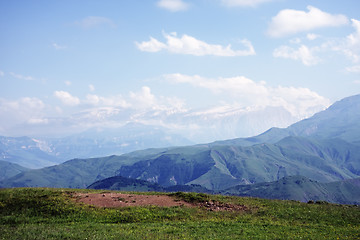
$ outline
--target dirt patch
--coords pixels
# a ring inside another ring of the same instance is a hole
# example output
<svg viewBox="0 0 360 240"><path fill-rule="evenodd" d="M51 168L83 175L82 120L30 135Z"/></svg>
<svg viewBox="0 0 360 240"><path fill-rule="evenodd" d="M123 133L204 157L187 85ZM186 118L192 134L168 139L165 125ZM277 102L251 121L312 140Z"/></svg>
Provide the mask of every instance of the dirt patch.
<svg viewBox="0 0 360 240"><path fill-rule="evenodd" d="M179 206L192 207L196 207L203 208L209 211L247 211L250 209L243 205L236 205L227 203L223 203L215 201L209 201L194 203L189 203L175 198L167 195L141 195L135 194L113 193L75 193L72 197L76 202L80 202L86 204L92 205L97 207L116 208L120 207L143 206L149 206L170 207Z"/></svg>
<svg viewBox="0 0 360 240"><path fill-rule="evenodd" d="M73 196L77 202L93 205L99 207L107 207L114 208L118 207L139 206L154 206L167 207L180 206L193 207L193 205L184 201L180 201L166 195L140 195L134 194L112 193L77 193Z"/></svg>

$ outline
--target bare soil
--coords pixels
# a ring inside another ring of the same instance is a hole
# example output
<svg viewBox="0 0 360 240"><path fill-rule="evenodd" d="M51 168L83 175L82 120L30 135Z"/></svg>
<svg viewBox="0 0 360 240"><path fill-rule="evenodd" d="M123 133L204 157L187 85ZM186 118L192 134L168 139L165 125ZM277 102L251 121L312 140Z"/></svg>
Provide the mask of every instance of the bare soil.
<svg viewBox="0 0 360 240"><path fill-rule="evenodd" d="M74 196L77 202L81 202L87 204L93 205L99 207L106 207L115 208L119 207L140 206L152 206L150 205L164 207L182 206L193 207L193 205L184 201L180 201L166 195L140 195L134 194L112 193L79 193Z"/></svg>
<svg viewBox="0 0 360 240"><path fill-rule="evenodd" d="M116 208L122 207L141 206L148 206L171 207L177 206L194 207L198 207L207 209L209 211L247 211L250 209L243 205L237 205L212 201L203 202L199 203L189 203L175 198L167 195L140 195L136 194L114 193L77 193L72 196L76 202L80 202L86 204L92 205L97 207Z"/></svg>

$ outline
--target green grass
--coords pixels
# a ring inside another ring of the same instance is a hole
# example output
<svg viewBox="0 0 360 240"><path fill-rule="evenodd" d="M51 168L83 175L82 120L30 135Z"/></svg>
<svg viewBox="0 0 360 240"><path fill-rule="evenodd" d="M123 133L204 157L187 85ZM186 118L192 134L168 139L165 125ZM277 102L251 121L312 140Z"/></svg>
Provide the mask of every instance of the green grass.
<svg viewBox="0 0 360 240"><path fill-rule="evenodd" d="M132 207L115 209L105 208L98 208L76 203L70 199L76 191L87 192L103 192L98 190L53 189L39 188L0 189L0 239L305 239L360 239L360 208L356 206L327 204L323 202L316 204L309 204L292 201L264 200L265 199L232 197L217 195L210 195L191 193L175 193L173 197L191 202L206 201L210 200L227 203L245 205L248 210L241 212L217 212L209 211L203 208L169 207Z"/></svg>

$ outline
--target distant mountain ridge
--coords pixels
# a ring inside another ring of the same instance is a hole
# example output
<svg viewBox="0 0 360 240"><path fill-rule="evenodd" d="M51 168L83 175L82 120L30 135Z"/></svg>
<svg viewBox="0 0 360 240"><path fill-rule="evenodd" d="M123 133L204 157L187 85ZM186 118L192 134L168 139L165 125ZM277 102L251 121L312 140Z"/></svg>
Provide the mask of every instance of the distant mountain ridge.
<svg viewBox="0 0 360 240"><path fill-rule="evenodd" d="M274 128L260 135L250 138L229 140L183 147L171 147L159 149L149 149L116 156L87 159L75 159L56 166L25 172L0 182L0 187L29 186L37 186L83 188L97 181L114 176L119 176L152 182L165 187L196 184L214 191L220 191L240 185L277 181L285 177L300 175L318 182L327 183L360 177L360 162L359 131L360 113L359 108L360 94L338 102L326 110L284 129Z"/></svg>
<svg viewBox="0 0 360 240"><path fill-rule="evenodd" d="M77 158L85 158L98 157L122 154L137 150L148 148L165 147L179 145L190 145L190 141L178 135L174 134L163 128L135 123L130 123L118 129L92 129L80 134L62 138L50 139L45 138L13 137L0 137L0 159L8 162L15 163L28 168L39 168L46 167L58 164L70 159Z"/></svg>
<svg viewBox="0 0 360 240"><path fill-rule="evenodd" d="M55 165L63 162L55 156L50 153L48 149L44 150L44 146L41 142L31 138L27 137L20 137L16 138L12 137L4 137L0 136L0 159L8 162L18 164L24 167L31 168L40 168L46 166Z"/></svg>

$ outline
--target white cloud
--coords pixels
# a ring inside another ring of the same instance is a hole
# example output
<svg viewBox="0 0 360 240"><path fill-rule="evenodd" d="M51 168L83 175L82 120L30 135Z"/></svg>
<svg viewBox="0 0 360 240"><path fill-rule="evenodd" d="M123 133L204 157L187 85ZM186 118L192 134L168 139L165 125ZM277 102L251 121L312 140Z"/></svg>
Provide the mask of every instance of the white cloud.
<svg viewBox="0 0 360 240"><path fill-rule="evenodd" d="M105 26L116 27L116 24L110 19L105 17L93 16L89 16L79 21L76 21L75 24L83 28L88 29L97 27L101 26Z"/></svg>
<svg viewBox="0 0 360 240"><path fill-rule="evenodd" d="M48 124L49 122L50 121L46 118L30 118L28 121L28 123L33 125L42 124Z"/></svg>
<svg viewBox="0 0 360 240"><path fill-rule="evenodd" d="M34 80L36 79L30 76L24 76L20 74L15 74L17 73L10 72L10 75L15 78L22 80L26 80L29 81Z"/></svg>
<svg viewBox="0 0 360 240"><path fill-rule="evenodd" d="M104 97L93 94L88 94L84 103L89 104L95 106L114 107L128 108L131 106L130 105L121 95L109 97Z"/></svg>
<svg viewBox="0 0 360 240"><path fill-rule="evenodd" d="M354 65L356 66L347 67L346 70L347 72L354 73L360 73L360 65Z"/></svg>
<svg viewBox="0 0 360 240"><path fill-rule="evenodd" d="M308 117L317 112L329 106L330 102L329 100L306 88L286 87L279 86L277 87L273 87L267 86L265 82L257 82L242 76L227 78L209 79L196 75L190 76L177 73L178 74L172 74L164 75L164 78L169 81L175 83L186 83L194 86L208 89L217 94L221 94L225 96L232 96L232 99L240 104L244 104L243 107L268 107L266 106L283 107L295 117L302 118Z"/></svg>
<svg viewBox="0 0 360 240"><path fill-rule="evenodd" d="M289 40L290 43L295 44L300 44L301 43L301 39L299 38L296 38Z"/></svg>
<svg viewBox="0 0 360 240"><path fill-rule="evenodd" d="M167 10L174 12L187 10L189 8L189 4L188 4L181 0L161 0L157 2L157 4L158 6Z"/></svg>
<svg viewBox="0 0 360 240"><path fill-rule="evenodd" d="M64 91L55 91L54 94L54 96L60 100L63 104L71 106L75 106L80 104L80 102L79 98L73 96L69 93Z"/></svg>
<svg viewBox="0 0 360 240"><path fill-rule="evenodd" d="M351 19L353 28L355 28L355 32L351 34L348 36L347 37L348 40L350 45L359 45L360 43L360 21L359 21L355 19Z"/></svg>
<svg viewBox="0 0 360 240"><path fill-rule="evenodd" d="M311 116L316 113L326 108L331 104L330 100L307 88L295 87L286 87L278 86L278 87L270 89L271 95L271 105L276 106L281 106L288 110L292 115L302 118L306 118Z"/></svg>
<svg viewBox="0 0 360 240"><path fill-rule="evenodd" d="M0 70L0 77L3 77L5 75L3 71Z"/></svg>
<svg viewBox="0 0 360 240"><path fill-rule="evenodd" d="M312 41L320 37L319 36L319 35L311 33L308 33L310 34L306 34L308 35L306 36L308 40Z"/></svg>
<svg viewBox="0 0 360 240"><path fill-rule="evenodd" d="M212 79L206 78L196 75L190 76L177 73L178 74L172 74L164 75L165 79L175 83L186 83L190 84L194 86L208 89L217 94L220 94L225 92L234 95L240 95L244 94L255 95L264 95L267 91L264 82L257 83L245 77L241 76L229 78L224 78Z"/></svg>
<svg viewBox="0 0 360 240"><path fill-rule="evenodd" d="M290 9L285 9L280 11L276 16L272 18L267 32L269 36L274 37L281 37L290 35L302 32L324 27L334 27L343 25L348 23L347 17L343 15L334 15L324 12L319 9L312 6L307 6L308 12Z"/></svg>
<svg viewBox="0 0 360 240"><path fill-rule="evenodd" d="M53 43L52 46L57 50L63 50L67 48L68 47L64 45L60 45L56 43Z"/></svg>
<svg viewBox="0 0 360 240"><path fill-rule="evenodd" d="M140 92L130 92L130 97L132 100L132 102L135 102L135 105L142 108L147 108L147 107L155 105L156 100L155 96L151 93L151 89L148 87L147 86L143 86Z"/></svg>
<svg viewBox="0 0 360 240"><path fill-rule="evenodd" d="M163 43L152 37L150 37L150 41L146 41L139 43L136 42L136 44L139 50L149 52L158 52L162 50L167 48L167 45Z"/></svg>
<svg viewBox="0 0 360 240"><path fill-rule="evenodd" d="M355 84L359 84L360 86L360 80L354 80L353 83Z"/></svg>
<svg viewBox="0 0 360 240"><path fill-rule="evenodd" d="M40 119L44 119L43 117L44 113L45 105L40 99L36 98L25 97L17 100L9 100L0 98L0 129L3 133L7 133L7 129L8 130L20 124L34 123L37 118L40 122Z"/></svg>
<svg viewBox="0 0 360 240"><path fill-rule="evenodd" d="M87 87L89 87L89 91L91 91L91 92L95 91L95 89L94 85L91 84Z"/></svg>
<svg viewBox="0 0 360 240"><path fill-rule="evenodd" d="M86 103L96 106L97 105L100 103L101 99L99 96L92 94L88 94L86 97Z"/></svg>
<svg viewBox="0 0 360 240"><path fill-rule="evenodd" d="M313 54L318 51L319 51L319 48L315 47L314 48L310 48L304 45L302 45L297 49L295 49L291 47L287 46L281 46L273 51L273 56L278 58L282 58L296 60L300 60L304 65L309 66L318 64L321 60L321 59Z"/></svg>
<svg viewBox="0 0 360 240"><path fill-rule="evenodd" d="M66 86L71 86L72 84L72 82L70 81L66 81L64 82Z"/></svg>
<svg viewBox="0 0 360 240"><path fill-rule="evenodd" d="M355 32L347 36L346 39L343 44L339 45L337 49L341 51L354 62L359 62L360 58L360 21L356 20L357 19L352 19L352 25L355 30Z"/></svg>
<svg viewBox="0 0 360 240"><path fill-rule="evenodd" d="M289 41L292 44L299 44L295 47L289 46L281 46L277 48L273 51L273 56L278 57L301 61L305 65L309 66L318 64L331 52L339 54L345 56L349 59L354 63L360 62L360 21L352 19L352 25L355 30L354 32L346 36L347 37L329 38L321 37L322 43L316 46L308 46L301 44L301 40L298 38ZM319 35L313 34L307 34L306 38L311 41L320 37ZM357 72L357 66L354 66L345 68L347 72ZM322 53L321 60L316 54Z"/></svg>
<svg viewBox="0 0 360 240"><path fill-rule="evenodd" d="M356 63L360 62L360 21L353 19L352 20L352 26L355 30L354 32L345 37L341 38L335 38L326 40L326 41L318 47L321 48L323 52L327 51L331 51L344 55L354 63ZM346 69L350 71L354 71L354 69L350 67L350 68Z"/></svg>
<svg viewBox="0 0 360 240"><path fill-rule="evenodd" d="M184 102L174 97L155 96L151 91L151 89L147 86L143 86L140 90L135 92L131 91L127 96L120 96L122 95L115 96L105 97L93 94L88 94L85 100L81 101L82 103L96 107L115 107L132 111L150 111L154 110L167 111L184 111Z"/></svg>
<svg viewBox="0 0 360 240"><path fill-rule="evenodd" d="M170 112L179 112L184 111L184 102L176 97L172 97L156 96L152 93L150 88L146 86L143 86L140 91L136 92L130 92L128 101L131 105L131 108L136 109L144 110L144 109L148 110L152 110Z"/></svg>
<svg viewBox="0 0 360 240"><path fill-rule="evenodd" d="M234 7L238 7L236 6L243 7L255 7L263 3L274 1L275 0L221 0L222 4L224 4L225 6Z"/></svg>
<svg viewBox="0 0 360 240"><path fill-rule="evenodd" d="M244 50L233 50L230 45L225 46L212 44L209 44L203 41L197 39L191 36L185 34L180 38L177 37L176 33L168 34L164 34L165 39L166 37L167 42L163 43L154 38L150 37L150 41L145 41L140 43L136 42L138 49L142 51L153 52L158 52L162 50L166 50L171 53L180 54L185 54L199 56L211 55L218 56L248 56L256 54L251 42L245 39L240 42L247 48Z"/></svg>

